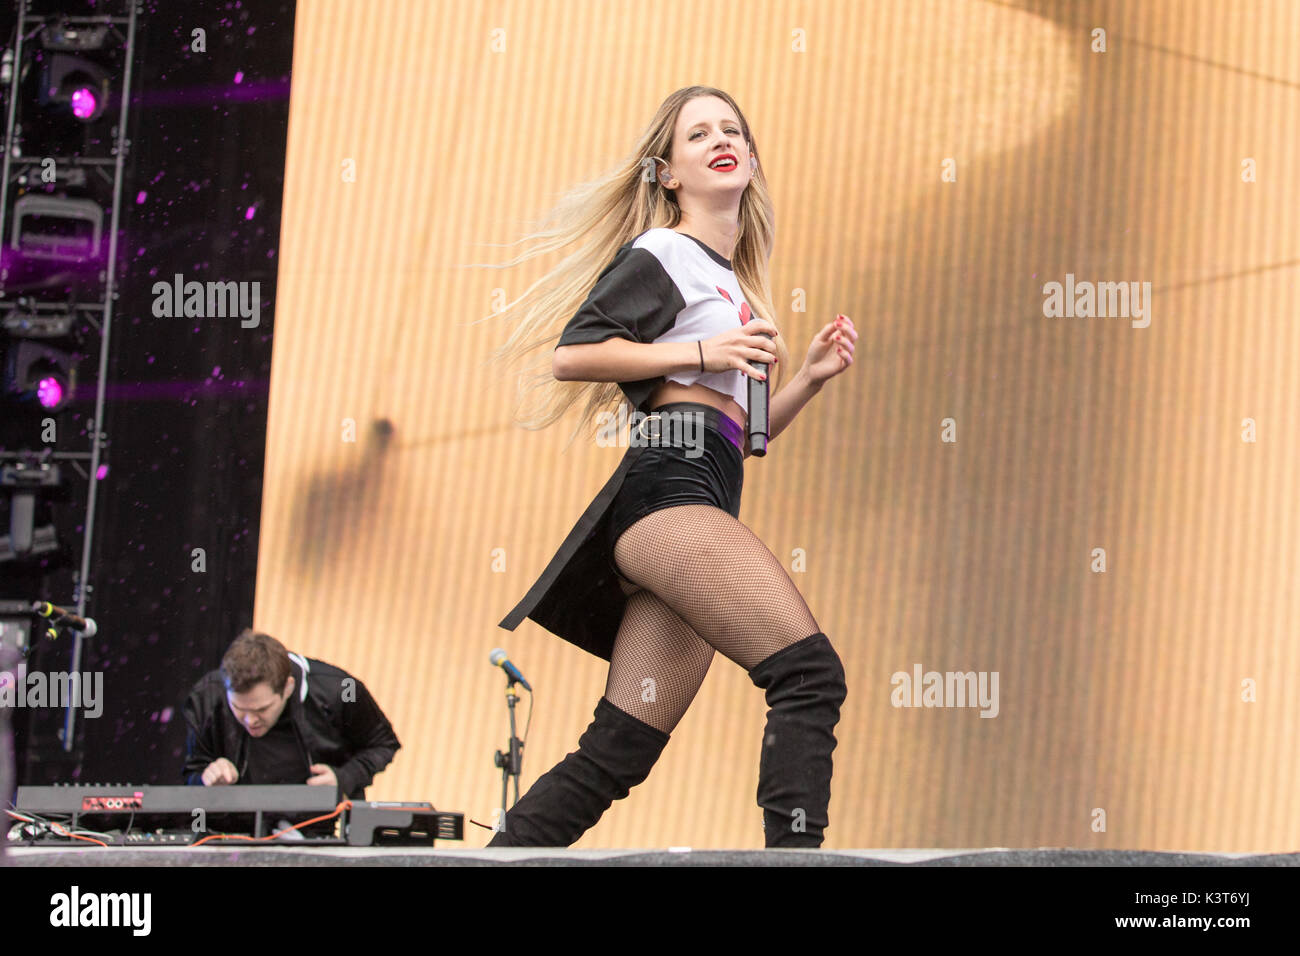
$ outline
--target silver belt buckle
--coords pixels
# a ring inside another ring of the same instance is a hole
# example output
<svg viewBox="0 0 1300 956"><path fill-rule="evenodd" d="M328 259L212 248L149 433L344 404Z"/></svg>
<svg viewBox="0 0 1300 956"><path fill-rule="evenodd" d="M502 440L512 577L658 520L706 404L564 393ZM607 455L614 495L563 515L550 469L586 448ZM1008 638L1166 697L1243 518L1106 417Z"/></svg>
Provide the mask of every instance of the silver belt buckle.
<svg viewBox="0 0 1300 956"><path fill-rule="evenodd" d="M652 419L658 421L663 417L659 412L653 412L642 419L637 426L637 432L643 442L649 441L643 430L643 426ZM658 442L661 437L661 425L652 436L654 442Z"/></svg>

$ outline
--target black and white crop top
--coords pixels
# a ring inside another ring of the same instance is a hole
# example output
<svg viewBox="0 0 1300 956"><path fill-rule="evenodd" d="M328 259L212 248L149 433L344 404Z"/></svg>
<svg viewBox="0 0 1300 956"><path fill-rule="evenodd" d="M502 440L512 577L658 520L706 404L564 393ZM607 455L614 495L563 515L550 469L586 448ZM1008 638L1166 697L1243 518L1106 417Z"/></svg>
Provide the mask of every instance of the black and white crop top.
<svg viewBox="0 0 1300 956"><path fill-rule="evenodd" d="M598 278L589 296L564 329L555 347L604 341L615 336L646 343L699 341L747 323L753 315L728 260L700 240L668 228L653 228L622 246ZM748 412L748 376L738 369L701 373L697 368L660 377L618 384L633 406L640 411L656 386L667 380L685 385L700 383L732 399Z"/></svg>

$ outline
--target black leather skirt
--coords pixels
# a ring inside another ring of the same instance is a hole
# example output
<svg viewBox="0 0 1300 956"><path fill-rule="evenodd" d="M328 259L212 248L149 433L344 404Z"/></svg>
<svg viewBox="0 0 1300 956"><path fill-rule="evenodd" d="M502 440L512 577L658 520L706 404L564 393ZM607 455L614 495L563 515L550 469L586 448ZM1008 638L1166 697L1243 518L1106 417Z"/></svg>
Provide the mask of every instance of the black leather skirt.
<svg viewBox="0 0 1300 956"><path fill-rule="evenodd" d="M641 421L639 435L651 444L630 444L619 466L579 518L543 572L516 607L498 625L512 632L526 616L560 637L608 661L627 601L613 562L613 546L621 534L636 521L653 511L682 504L709 504L739 517L743 477L743 452L732 442L740 428L711 406L692 402L673 402L654 410L664 416Z"/></svg>

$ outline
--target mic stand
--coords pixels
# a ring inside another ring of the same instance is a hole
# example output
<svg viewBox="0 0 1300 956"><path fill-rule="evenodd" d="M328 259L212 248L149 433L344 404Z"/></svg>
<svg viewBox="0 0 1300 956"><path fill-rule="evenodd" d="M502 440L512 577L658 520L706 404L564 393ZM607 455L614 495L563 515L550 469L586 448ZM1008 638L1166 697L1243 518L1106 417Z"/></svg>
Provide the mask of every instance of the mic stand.
<svg viewBox="0 0 1300 956"><path fill-rule="evenodd" d="M499 750L495 752L495 766L502 768L502 793L500 830L505 831L506 819L509 779L514 776L514 803L519 801L519 779L522 762L522 743L518 738L516 732L515 708L518 698L515 688L516 680L507 674L507 685L506 696L510 727L510 737L508 745L508 753L504 754Z"/></svg>

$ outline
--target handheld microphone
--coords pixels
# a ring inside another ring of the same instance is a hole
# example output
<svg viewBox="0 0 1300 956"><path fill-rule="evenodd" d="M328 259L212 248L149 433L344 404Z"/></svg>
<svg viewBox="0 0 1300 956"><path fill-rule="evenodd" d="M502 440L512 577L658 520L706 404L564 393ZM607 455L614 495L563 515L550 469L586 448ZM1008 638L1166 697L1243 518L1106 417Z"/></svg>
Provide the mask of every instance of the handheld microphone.
<svg viewBox="0 0 1300 956"><path fill-rule="evenodd" d="M93 618L82 618L75 613L47 602L33 602L32 611L43 617L59 622L75 631L84 632L87 637L94 636L97 632L97 626Z"/></svg>
<svg viewBox="0 0 1300 956"><path fill-rule="evenodd" d="M748 376L748 422L747 426L751 454L758 457L765 456L769 430L769 380L765 378L761 380ZM765 363L758 360L750 360L750 366L770 376L774 363ZM757 332L757 334L773 337L767 332Z"/></svg>
<svg viewBox="0 0 1300 956"><path fill-rule="evenodd" d="M504 670L511 682L516 682L520 684L527 690L531 692L532 688L519 671L507 658L504 649L496 648L490 652L490 662Z"/></svg>

